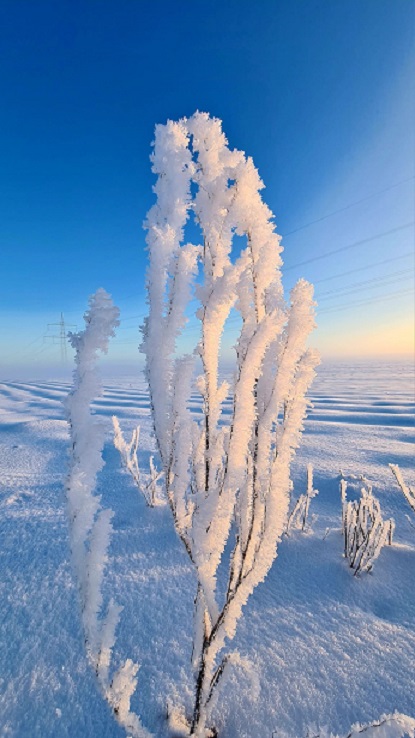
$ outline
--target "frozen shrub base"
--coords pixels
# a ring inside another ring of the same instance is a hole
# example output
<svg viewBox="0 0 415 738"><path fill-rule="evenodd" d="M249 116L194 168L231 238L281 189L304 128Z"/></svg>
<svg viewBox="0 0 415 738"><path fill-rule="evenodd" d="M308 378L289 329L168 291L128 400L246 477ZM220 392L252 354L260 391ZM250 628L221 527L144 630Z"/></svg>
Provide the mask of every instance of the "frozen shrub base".
<svg viewBox="0 0 415 738"><path fill-rule="evenodd" d="M342 523L344 542L344 554L356 576L362 572L369 572L373 567L374 562L378 557L384 545L392 543L394 524L393 519L383 521L379 502L372 492L372 486L363 476L360 500L347 501L347 482L343 477L340 482L340 489L342 504Z"/></svg>

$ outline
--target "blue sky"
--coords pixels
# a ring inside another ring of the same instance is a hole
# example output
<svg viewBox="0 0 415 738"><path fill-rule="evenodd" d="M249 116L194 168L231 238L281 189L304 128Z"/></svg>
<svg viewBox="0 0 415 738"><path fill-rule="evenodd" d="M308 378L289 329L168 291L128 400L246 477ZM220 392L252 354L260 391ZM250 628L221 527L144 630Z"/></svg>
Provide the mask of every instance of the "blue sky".
<svg viewBox="0 0 415 738"><path fill-rule="evenodd" d="M222 119L230 145L251 154L267 187L263 196L275 214L278 232L283 235L286 289L301 275L315 282L319 310L315 343L325 356L394 354L411 351L413 291L415 3L408 0L199 0L122 0L44 1L4 0L0 5L1 178L0 207L0 375L10 377L23 371L34 377L59 365L59 346L43 339L48 323L57 322L62 311L67 321L81 326L88 295L101 285L111 292L124 318L111 352L112 361L132 366L137 360L137 325L145 311L144 278L146 259L142 222L153 201L149 153L155 123L205 110Z"/></svg>

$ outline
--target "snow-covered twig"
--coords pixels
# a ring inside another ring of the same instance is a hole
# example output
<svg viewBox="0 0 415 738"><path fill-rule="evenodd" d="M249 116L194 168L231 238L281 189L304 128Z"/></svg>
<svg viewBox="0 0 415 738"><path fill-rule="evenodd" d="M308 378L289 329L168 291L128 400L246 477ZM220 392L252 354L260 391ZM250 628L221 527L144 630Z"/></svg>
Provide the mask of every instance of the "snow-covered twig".
<svg viewBox="0 0 415 738"><path fill-rule="evenodd" d="M403 478L402 473L398 465L392 464L388 464L392 472L408 503L415 513L415 488L406 485Z"/></svg>
<svg viewBox="0 0 415 738"><path fill-rule="evenodd" d="M73 388L65 402L71 437L71 466L67 484L68 510L72 558L80 592L85 642L89 659L95 671L101 691L113 709L118 721L135 738L149 738L149 733L142 727L138 717L130 709L130 699L136 688L138 666L128 659L110 678L110 669L116 630L122 608L110 600L106 613L103 609L102 582L108 559L108 548L112 531L112 510L101 508L101 499L95 492L97 474L104 466L102 455L105 433L105 428L102 422L91 414L91 402L103 393L97 368L98 352L107 353L109 339L118 324L119 309L114 306L110 297L103 289L99 289L89 300L89 309L85 315L86 328L81 332L69 334L69 339L76 353L75 358L76 367L73 374Z"/></svg>
<svg viewBox="0 0 415 738"><path fill-rule="evenodd" d="M287 534L293 529L299 529L303 531L305 530L309 509L311 499L318 495L318 490L313 489L313 468L311 464L308 464L307 469L307 489L305 494L300 495L288 519L286 530Z"/></svg>
<svg viewBox="0 0 415 738"><path fill-rule="evenodd" d="M127 443L124 438L117 416L112 416L114 435L114 446L119 452L124 466L131 475L136 486L143 496L148 506L153 507L157 505L164 504L164 500L162 500L158 484L159 481L163 475L163 472L158 472L154 464L154 460L152 456L150 458L150 474L142 482L142 475L139 468L137 454L138 450L140 427L138 426L133 430L131 442Z"/></svg>

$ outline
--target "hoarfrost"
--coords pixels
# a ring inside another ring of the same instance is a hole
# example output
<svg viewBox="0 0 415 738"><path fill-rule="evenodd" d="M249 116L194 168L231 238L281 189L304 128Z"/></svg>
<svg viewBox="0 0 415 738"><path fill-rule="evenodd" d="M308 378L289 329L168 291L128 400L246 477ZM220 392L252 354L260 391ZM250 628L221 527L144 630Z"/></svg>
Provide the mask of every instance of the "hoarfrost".
<svg viewBox="0 0 415 738"><path fill-rule="evenodd" d="M193 667L195 671L196 691L190 734L200 738L210 733L212 694L231 656L220 656L226 639L232 639L244 605L258 583L266 577L287 521L290 486L290 463L300 440L303 421L309 403L306 396L319 357L305 345L314 324L313 287L302 279L292 290L290 306L284 303L280 269L282 251L271 213L259 194L264 186L250 157L229 148L219 120L198 112L190 118L157 127L152 162L158 178L154 190L158 199L146 218L149 265L147 279L149 314L143 328L143 341L155 434L165 476L166 492L177 531L196 570L198 580L194 620ZM219 351L225 324L232 310L239 312L242 326L236 347L237 358L233 383L219 382ZM200 303L195 315L201 324L201 339L192 356L176 358L176 340L186 326L186 305L193 294ZM216 575L231 531L236 531L225 599L221 601L216 592ZM193 385L194 355L198 354L204 371L195 384L204 402L202 423L192 420L188 407ZM191 213L200 228L202 246L184 243L184 227ZM234 236L245 236L246 244L236 261L230 260ZM233 405L229 426L221 422L223 401L230 395ZM197 271L204 276L194 287Z"/></svg>
<svg viewBox="0 0 415 738"><path fill-rule="evenodd" d="M101 692L111 705L120 724L136 738L149 738L149 734L141 725L138 716L130 711L130 699L136 687L138 666L129 659L118 670L111 679L109 675L116 629L122 608L111 600L104 616L103 609L102 582L108 559L108 550L112 529L113 510L102 509L100 497L94 494L97 475L104 465L102 454L105 431L102 422L91 414L91 402L103 393L97 368L98 352L107 353L109 340L118 324L119 311L105 290L100 289L90 298L89 309L85 315L86 329L75 334L70 332L69 339L76 352L75 359L76 367L73 374L73 388L66 400L66 410L70 429L72 458L67 487L72 559L79 586L86 647L90 661L96 673Z"/></svg>

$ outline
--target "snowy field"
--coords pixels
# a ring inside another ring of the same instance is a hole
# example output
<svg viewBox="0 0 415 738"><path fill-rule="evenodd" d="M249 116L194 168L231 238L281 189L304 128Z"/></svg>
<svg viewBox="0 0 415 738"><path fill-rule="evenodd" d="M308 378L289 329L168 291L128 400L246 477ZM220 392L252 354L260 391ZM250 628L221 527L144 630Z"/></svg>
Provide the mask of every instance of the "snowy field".
<svg viewBox="0 0 415 738"><path fill-rule="evenodd" d="M220 738L305 738L308 730L324 725L334 733L346 734L354 721L367 722L395 710L415 717L415 529L415 518L387 466L389 462L399 464L407 482L414 483L414 378L409 364L323 365L312 390L314 407L307 421L303 442L293 466L294 498L304 491L307 463L312 462L318 496L311 502L311 531L284 537L270 574L250 599L233 645L251 665L246 671L231 671L221 690L216 710ZM67 472L69 436L62 405L69 385L57 382L6 382L0 383L0 584L0 735L16 738L114 738L125 735L100 695L85 656L76 588L70 566L64 485ZM124 606L114 652L117 661L130 658L140 663L139 684L132 706L155 736L165 736L166 701L191 703L190 657L195 579L166 507L148 509L121 465L112 441L111 415L116 414L127 436L137 424L141 424L140 461L146 467L152 446L148 397L141 379L106 383L105 394L93 407L107 422L106 465L98 480L104 506L115 510L109 565L103 591ZM393 546L384 548L371 573L355 578L342 555L339 469L346 474L363 474L372 482L385 518L392 516L397 524ZM201 412L196 400L193 412Z"/></svg>

